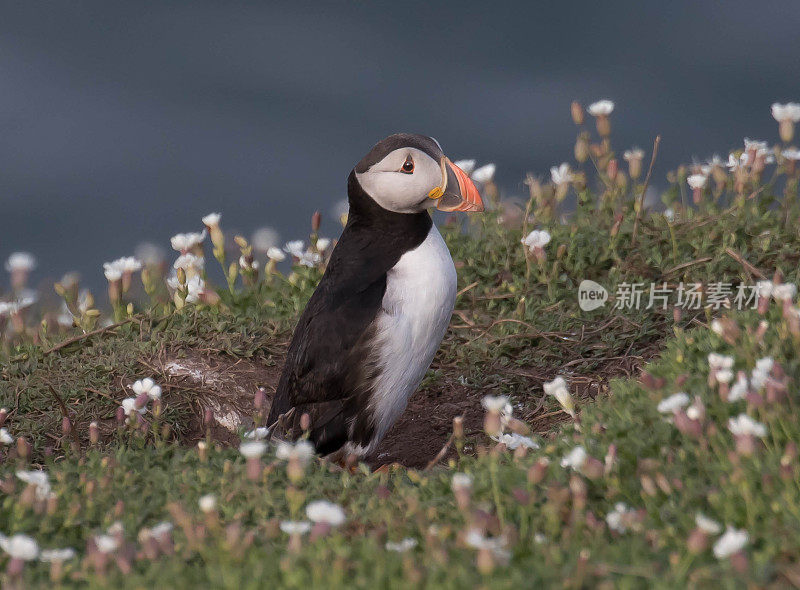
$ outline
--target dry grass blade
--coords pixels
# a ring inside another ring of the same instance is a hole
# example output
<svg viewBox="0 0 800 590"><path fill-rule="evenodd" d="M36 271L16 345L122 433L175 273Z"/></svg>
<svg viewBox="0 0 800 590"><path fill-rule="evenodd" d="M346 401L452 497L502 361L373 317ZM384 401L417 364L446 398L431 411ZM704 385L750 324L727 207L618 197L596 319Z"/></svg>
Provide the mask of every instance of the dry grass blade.
<svg viewBox="0 0 800 590"><path fill-rule="evenodd" d="M632 237L632 244L636 244L638 229L644 204L644 200L658 152L661 139L660 135L655 138L649 168L637 204Z"/></svg>

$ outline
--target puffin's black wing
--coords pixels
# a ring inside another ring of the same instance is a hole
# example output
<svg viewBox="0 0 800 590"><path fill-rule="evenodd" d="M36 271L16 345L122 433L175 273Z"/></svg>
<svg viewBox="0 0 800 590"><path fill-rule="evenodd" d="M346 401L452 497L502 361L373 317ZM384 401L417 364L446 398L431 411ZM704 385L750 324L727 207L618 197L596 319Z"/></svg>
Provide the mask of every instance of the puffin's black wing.
<svg viewBox="0 0 800 590"><path fill-rule="evenodd" d="M349 438L347 426L360 407L365 405L371 371L369 343L371 339L371 327L380 307L386 284L386 271L374 277L367 277L361 288L351 288L344 291L335 285L341 272L331 266L309 302L299 321L287 354L286 362L268 420L270 424L282 414L294 408L289 424L292 436L299 436L299 419L305 413L311 418L311 437L319 453L326 454L340 448Z"/></svg>
<svg viewBox="0 0 800 590"><path fill-rule="evenodd" d="M348 441L366 445L372 437L374 425L365 409L369 400L371 379L375 376L375 356L370 346L374 332L374 321L380 309L386 288L387 273L404 253L417 247L427 236L432 223L428 213L402 214L386 211L365 195L351 172L348 186L350 209L348 223L332 255L325 273L300 318L288 350L285 364L268 419L270 425L294 408L286 423L290 436L300 435L300 417L309 414L311 426L311 439L320 455L336 451Z"/></svg>

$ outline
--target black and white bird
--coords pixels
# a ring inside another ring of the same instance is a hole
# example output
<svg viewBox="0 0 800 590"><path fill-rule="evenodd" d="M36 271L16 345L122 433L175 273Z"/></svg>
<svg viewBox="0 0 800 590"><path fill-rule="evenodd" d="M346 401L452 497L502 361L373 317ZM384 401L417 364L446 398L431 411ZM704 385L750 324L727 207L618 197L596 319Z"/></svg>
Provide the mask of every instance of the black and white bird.
<svg viewBox="0 0 800 590"><path fill-rule="evenodd" d="M320 282L297 324L269 416L268 425L280 424L288 437L300 437L302 416L307 414L310 438L318 454L327 455L337 451L362 456L372 452L402 412L424 376L442 340L450 320L456 297L456 272L449 250L427 211L434 206L443 211L483 211L483 203L472 180L446 157L436 139L416 134L394 134L377 143L353 169L348 178L349 212L347 222Z"/></svg>

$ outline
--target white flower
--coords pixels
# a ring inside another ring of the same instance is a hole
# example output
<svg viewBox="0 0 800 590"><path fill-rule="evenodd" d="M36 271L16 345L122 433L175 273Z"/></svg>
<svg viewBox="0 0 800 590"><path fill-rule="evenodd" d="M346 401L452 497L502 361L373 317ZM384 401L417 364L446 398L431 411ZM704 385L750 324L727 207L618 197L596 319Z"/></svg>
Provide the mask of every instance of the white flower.
<svg viewBox="0 0 800 590"><path fill-rule="evenodd" d="M311 528L311 523L308 521L283 521L279 524L281 531L289 535L300 535L308 533Z"/></svg>
<svg viewBox="0 0 800 590"><path fill-rule="evenodd" d="M385 545L386 549L390 551L401 553L406 552L416 547L418 543L416 539L408 537L410 538L405 538L399 542L395 542L387 541Z"/></svg>
<svg viewBox="0 0 800 590"><path fill-rule="evenodd" d="M322 237L317 239L316 246L317 250L323 252L329 247L331 243L331 239Z"/></svg>
<svg viewBox="0 0 800 590"><path fill-rule="evenodd" d="M613 101L606 99L604 99L593 103L588 106L587 111L590 115L595 117L600 116L606 116L610 115L613 111L615 106Z"/></svg>
<svg viewBox="0 0 800 590"><path fill-rule="evenodd" d="M132 397L122 399L121 406L126 416L131 417L136 412L143 415L146 411L146 407L136 408L136 398Z"/></svg>
<svg viewBox="0 0 800 590"><path fill-rule="evenodd" d="M0 317L7 315L14 315L19 313L23 310L35 304L38 299L38 295L36 292L29 289L24 289L20 294L15 301L7 302L0 301Z"/></svg>
<svg viewBox="0 0 800 590"><path fill-rule="evenodd" d="M756 286L759 297L769 298L771 295L775 287L773 281L768 280L757 281Z"/></svg>
<svg viewBox="0 0 800 590"><path fill-rule="evenodd" d="M508 559L509 555L505 548L507 542L504 537L486 537L479 529L471 529L466 535L465 540L466 544L473 548L480 550L489 550L497 556L503 559Z"/></svg>
<svg viewBox="0 0 800 590"><path fill-rule="evenodd" d="M774 103L771 107L772 115L776 121L780 122L788 120L796 123L796 122L800 121L800 104L791 102L786 104Z"/></svg>
<svg viewBox="0 0 800 590"><path fill-rule="evenodd" d="M765 357L756 361L756 365L751 374L751 384L755 390L759 390L766 385L773 367L774 365L774 361L772 357Z"/></svg>
<svg viewBox="0 0 800 590"><path fill-rule="evenodd" d="M150 391L151 387L157 383L149 377L145 377L144 379L140 379L132 383L131 388L136 395Z"/></svg>
<svg viewBox="0 0 800 590"><path fill-rule="evenodd" d="M186 303L196 303L199 301L200 297L205 290L205 281L198 275L196 275L187 280L186 286L187 292Z"/></svg>
<svg viewBox="0 0 800 590"><path fill-rule="evenodd" d="M199 273L203 270L205 261L204 257L195 255L191 253L180 254L173 264L173 268L177 270L180 269L189 272Z"/></svg>
<svg viewBox="0 0 800 590"><path fill-rule="evenodd" d="M4 444L8 445L13 444L15 439L10 434L6 427L2 427L0 430L0 444Z"/></svg>
<svg viewBox="0 0 800 590"><path fill-rule="evenodd" d="M662 213L669 222L673 222L675 218L675 213L673 209L672 208L668 208Z"/></svg>
<svg viewBox="0 0 800 590"><path fill-rule="evenodd" d="M185 252L195 247L203 242L207 234L205 229L201 232L196 232L180 233L175 235L170 239L172 248L177 251L181 252Z"/></svg>
<svg viewBox="0 0 800 590"><path fill-rule="evenodd" d="M720 369L715 374L715 379L720 383L727 384L731 382L733 378L733 372L729 369Z"/></svg>
<svg viewBox="0 0 800 590"><path fill-rule="evenodd" d="M150 533L152 537L157 538L161 537L171 532L174 527L172 523L167 521L163 521L155 525L150 529Z"/></svg>
<svg viewBox="0 0 800 590"><path fill-rule="evenodd" d="M119 542L115 536L104 534L99 534L94 537L94 542L99 552L106 554L114 552L119 546Z"/></svg>
<svg viewBox="0 0 800 590"><path fill-rule="evenodd" d="M699 512L695 515L695 522L698 528L709 534L716 534L720 533L722 529L720 524L710 518Z"/></svg>
<svg viewBox="0 0 800 590"><path fill-rule="evenodd" d="M469 474L463 473L454 473L451 480L451 485L454 490L461 489L470 489L473 484L473 478Z"/></svg>
<svg viewBox="0 0 800 590"><path fill-rule="evenodd" d="M570 393L565 379L561 376L557 376L554 380L543 384L543 387L545 394L555 397L564 410L570 415L574 417L575 416L574 407L574 403Z"/></svg>
<svg viewBox="0 0 800 590"><path fill-rule="evenodd" d="M43 471L17 471L16 476L21 480L30 485L34 486L37 499L43 500L48 499L51 495L51 487L49 482L49 478L47 473Z"/></svg>
<svg viewBox="0 0 800 590"><path fill-rule="evenodd" d="M553 184L560 185L568 183L572 181L573 177L568 164L563 162L560 166L556 167L555 166L550 168L551 177Z"/></svg>
<svg viewBox="0 0 800 590"><path fill-rule="evenodd" d="M754 151L758 154L762 154L768 150L768 146L767 142L763 141L756 140L752 140L748 138L744 138L745 150L750 151Z"/></svg>
<svg viewBox="0 0 800 590"><path fill-rule="evenodd" d="M212 494L207 494L202 496L198 500L198 505L200 509L203 513L208 513L212 511L216 508L217 501L215 496Z"/></svg>
<svg viewBox="0 0 800 590"><path fill-rule="evenodd" d="M241 443L239 450L242 455L247 459L258 458L262 456L266 450L267 446L265 442L253 440L251 441Z"/></svg>
<svg viewBox="0 0 800 590"><path fill-rule="evenodd" d="M131 273L134 272L138 272L142 267L142 263L137 258L130 256L126 257L120 257L116 262L121 266L123 273L127 272Z"/></svg>
<svg viewBox="0 0 800 590"><path fill-rule="evenodd" d="M701 189L705 187L707 180L707 176L700 174L694 174L687 177L687 182L692 189Z"/></svg>
<svg viewBox="0 0 800 590"><path fill-rule="evenodd" d="M772 293L773 298L780 301L792 301L796 295L797 291L797 286L793 283L785 283L774 286Z"/></svg>
<svg viewBox="0 0 800 590"><path fill-rule="evenodd" d="M689 404L690 400L689 396L684 392L678 392L660 401L656 409L661 413L672 413Z"/></svg>
<svg viewBox="0 0 800 590"><path fill-rule="evenodd" d="M505 445L508 449L513 450L521 446L530 449L539 449L540 445L528 437L514 433L507 433L505 434L492 436L492 439Z"/></svg>
<svg viewBox="0 0 800 590"><path fill-rule="evenodd" d="M623 159L627 161L634 160L634 159L638 160L644 158L644 151L636 146L630 150L625 151L623 155Z"/></svg>
<svg viewBox="0 0 800 590"><path fill-rule="evenodd" d="M700 400L696 397L695 403L686 410L686 416L692 420L701 420L705 414L704 409Z"/></svg>
<svg viewBox="0 0 800 590"><path fill-rule="evenodd" d="M509 400L507 396L497 396L487 395L482 398L481 402L484 409L490 412L493 412L510 415L512 413L512 409L509 403Z"/></svg>
<svg viewBox="0 0 800 590"><path fill-rule="evenodd" d="M707 358L710 370L714 371L722 369L732 369L734 361L733 357L719 354L717 353L710 353Z"/></svg>
<svg viewBox="0 0 800 590"><path fill-rule="evenodd" d="M747 379L744 374L740 373L736 381L730 389L728 396L728 402L734 402L744 398L747 393L749 388Z"/></svg>
<svg viewBox="0 0 800 590"><path fill-rule="evenodd" d="M587 460L588 456L583 446L576 446L566 455L561 459L561 466L565 468L570 468L576 470L580 470Z"/></svg>
<svg viewBox="0 0 800 590"><path fill-rule="evenodd" d="M259 262L256 260L252 260L250 263L245 256L240 256L239 261L239 265L242 269L247 270L257 270L259 267Z"/></svg>
<svg viewBox="0 0 800 590"><path fill-rule="evenodd" d="M269 435L269 431L270 431L268 427L256 427L258 428L249 431L244 434L243 438L251 440L261 440L266 439Z"/></svg>
<svg viewBox="0 0 800 590"><path fill-rule="evenodd" d="M733 153L730 153L726 165L730 172L733 172L742 167L747 165L749 158L748 154L745 152L738 157Z"/></svg>
<svg viewBox="0 0 800 590"><path fill-rule="evenodd" d="M122 271L111 263L104 263L104 275L106 279L110 282L119 281L122 277Z"/></svg>
<svg viewBox="0 0 800 590"><path fill-rule="evenodd" d="M794 148L790 148L782 151L782 156L786 159L794 161L800 161L800 149Z"/></svg>
<svg viewBox="0 0 800 590"><path fill-rule="evenodd" d="M35 256L27 252L15 252L10 255L5 264L6 271L11 272L19 271L28 272L36 268L37 262Z"/></svg>
<svg viewBox="0 0 800 590"><path fill-rule="evenodd" d="M480 167L474 170L470 176L475 182L482 183L487 183L493 180L495 174L496 168L495 164L491 163Z"/></svg>
<svg viewBox="0 0 800 590"><path fill-rule="evenodd" d="M761 371L767 373L771 372L774 366L774 359L771 357L764 357L757 360L756 363L756 370Z"/></svg>
<svg viewBox="0 0 800 590"><path fill-rule="evenodd" d="M110 262L103 263L104 273L108 281L112 281L119 280L123 274L136 272L142 269L142 263L134 257L122 257Z"/></svg>
<svg viewBox="0 0 800 590"><path fill-rule="evenodd" d="M56 321L62 326L66 328L73 327L74 317L67 307L66 302L62 302L61 309L58 316L57 315Z"/></svg>
<svg viewBox="0 0 800 590"><path fill-rule="evenodd" d="M298 264L312 268L318 264L322 261L321 255L317 252L305 251L299 258Z"/></svg>
<svg viewBox="0 0 800 590"><path fill-rule="evenodd" d="M122 535L124 532L124 526L121 521L117 520L111 524L107 530L107 533L113 535Z"/></svg>
<svg viewBox="0 0 800 590"><path fill-rule="evenodd" d="M251 238L251 243L256 251L263 253L276 246L279 240L279 236L276 230L270 227L262 227L254 232Z"/></svg>
<svg viewBox="0 0 800 590"><path fill-rule="evenodd" d="M205 290L205 281L198 275L196 275L188 279L186 284L187 292L186 303L196 303L199 301L200 297Z"/></svg>
<svg viewBox="0 0 800 590"><path fill-rule="evenodd" d="M203 217L202 218L202 222L205 226L210 227L214 227L218 225L221 219L221 213L210 213Z"/></svg>
<svg viewBox="0 0 800 590"><path fill-rule="evenodd" d="M746 546L749 541L749 536L747 532L743 530L738 530L728 525L725 533L717 540L713 547L713 554L719 559L723 559L742 550Z"/></svg>
<svg viewBox="0 0 800 590"><path fill-rule="evenodd" d="M161 399L162 389L152 378L146 378L135 381L131 387L134 392L138 395L145 393L150 400Z"/></svg>
<svg viewBox="0 0 800 590"><path fill-rule="evenodd" d="M345 513L341 507L333 503L324 500L320 500L309 503L306 509L306 514L308 519L316 523L326 523L334 527L341 525L345 520Z"/></svg>
<svg viewBox="0 0 800 590"><path fill-rule="evenodd" d="M315 450L312 444L305 440L301 440L294 443L279 441L276 453L276 457L283 460L297 460L304 464L315 455Z"/></svg>
<svg viewBox="0 0 800 590"><path fill-rule="evenodd" d="M23 534L16 534L10 537L0 536L0 546L11 558L26 561L30 561L36 559L39 553L39 548L37 542L32 538Z"/></svg>
<svg viewBox="0 0 800 590"><path fill-rule="evenodd" d="M284 246L284 251L297 258L301 258L305 251L304 242L301 240L295 240L287 242Z"/></svg>
<svg viewBox="0 0 800 590"><path fill-rule="evenodd" d="M456 160L453 164L463 171L463 172L469 176L474 170L476 165L476 159L462 159L460 160Z"/></svg>
<svg viewBox="0 0 800 590"><path fill-rule="evenodd" d="M283 261L286 257L284 253L279 248L272 246L267 249L267 254L268 258L277 262Z"/></svg>
<svg viewBox="0 0 800 590"><path fill-rule="evenodd" d="M549 232L545 230L532 230L526 237L522 239L522 243L531 250L538 248L544 248L551 240L551 236Z"/></svg>
<svg viewBox="0 0 800 590"><path fill-rule="evenodd" d="M610 529L620 533L625 533L628 529L632 517L635 511L629 508L626 504L619 502L615 506L613 511L607 514L606 521Z"/></svg>
<svg viewBox="0 0 800 590"><path fill-rule="evenodd" d="M755 436L761 438L765 437L767 434L767 430L766 426L752 419L746 414L741 414L734 418L729 418L728 427L731 433L735 436Z"/></svg>
<svg viewBox="0 0 800 590"><path fill-rule="evenodd" d="M68 548L54 549L42 550L38 560L44 562L63 562L72 559L76 556L76 551L72 548L66 547Z"/></svg>

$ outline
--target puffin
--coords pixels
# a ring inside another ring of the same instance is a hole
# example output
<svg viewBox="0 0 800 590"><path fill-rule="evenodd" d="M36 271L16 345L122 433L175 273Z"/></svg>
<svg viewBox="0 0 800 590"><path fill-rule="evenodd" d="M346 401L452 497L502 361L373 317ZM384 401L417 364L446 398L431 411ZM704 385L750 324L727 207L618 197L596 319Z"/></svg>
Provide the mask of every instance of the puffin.
<svg viewBox="0 0 800 590"><path fill-rule="evenodd" d="M319 283L297 323L267 420L271 435L294 440L307 435L318 455L334 457L364 457L374 450L404 409L425 375L449 325L457 293L456 270L449 251L428 210L435 208L449 212L479 212L485 209L479 193L469 176L451 161L434 138L416 134L399 133L381 140L354 166L347 179L349 210L346 224Z"/></svg>

